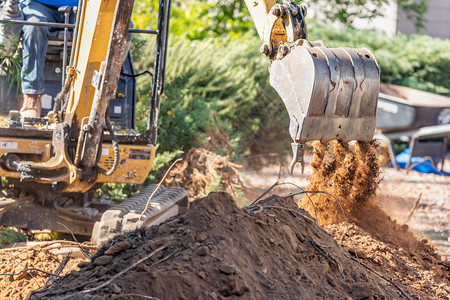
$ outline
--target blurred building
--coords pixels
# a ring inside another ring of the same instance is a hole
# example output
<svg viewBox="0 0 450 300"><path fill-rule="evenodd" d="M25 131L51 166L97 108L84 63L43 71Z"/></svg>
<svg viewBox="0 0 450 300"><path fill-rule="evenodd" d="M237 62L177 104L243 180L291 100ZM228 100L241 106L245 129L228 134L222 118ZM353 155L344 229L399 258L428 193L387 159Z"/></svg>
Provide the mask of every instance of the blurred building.
<svg viewBox="0 0 450 300"><path fill-rule="evenodd" d="M450 39L450 0L430 0L429 3L428 11L425 15L425 18L427 21L424 28L419 33L428 35L434 37L445 39ZM416 32L413 21L406 18L405 13L399 10L397 21L397 33L411 34Z"/></svg>
<svg viewBox="0 0 450 300"><path fill-rule="evenodd" d="M375 18L369 21L365 19L356 19L353 25L357 28L374 29L391 36L397 33L408 34L412 34L417 33L413 20L408 19L406 13L397 7L397 4L391 2L388 6L387 4L373 9L381 9L385 11L384 16ZM424 16L426 20L425 27L419 31L419 34L423 34L444 39L450 39L450 0L429 0L428 12ZM320 19L324 17L320 14L321 5L315 5L311 3L308 6L308 15L314 16Z"/></svg>

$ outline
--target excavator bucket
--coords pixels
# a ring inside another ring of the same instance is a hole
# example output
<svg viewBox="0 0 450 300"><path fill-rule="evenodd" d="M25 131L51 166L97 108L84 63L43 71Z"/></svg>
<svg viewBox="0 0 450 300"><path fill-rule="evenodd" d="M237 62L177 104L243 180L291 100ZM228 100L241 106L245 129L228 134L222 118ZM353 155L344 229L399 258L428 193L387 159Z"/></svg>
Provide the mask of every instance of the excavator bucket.
<svg viewBox="0 0 450 300"><path fill-rule="evenodd" d="M376 123L376 112L379 89L379 68L373 54L368 49L334 48L327 48L320 40L312 43L302 39L289 52L285 57L273 60L270 70L270 83L276 90L285 104L290 117L290 133L294 141L293 146L295 148L308 141L315 140L326 142L336 139L345 142L356 140L369 142L373 137ZM296 149L294 149L294 158L296 155Z"/></svg>
<svg viewBox="0 0 450 300"><path fill-rule="evenodd" d="M304 4L297 4L292 0L284 0L280 3L274 0L251 1L245 0L262 42L260 52L265 55L271 60L270 73L270 82L284 102L290 117L290 133L293 140L293 160L290 167L292 173L294 165L299 161L302 165L302 172L304 167L303 154L305 141L318 140L325 142L336 139L345 142L355 140L369 142L373 137L376 124L376 112L379 89L379 68L373 54L367 49L333 48L327 48L322 41L308 42L307 37L307 31L305 19L308 10Z"/></svg>

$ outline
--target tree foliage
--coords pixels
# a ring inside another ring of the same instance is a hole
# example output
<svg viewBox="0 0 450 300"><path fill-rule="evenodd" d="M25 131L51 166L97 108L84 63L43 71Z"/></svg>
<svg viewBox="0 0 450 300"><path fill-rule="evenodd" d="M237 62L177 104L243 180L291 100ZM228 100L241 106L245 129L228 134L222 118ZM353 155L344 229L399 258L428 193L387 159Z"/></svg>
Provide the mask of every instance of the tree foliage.
<svg viewBox="0 0 450 300"><path fill-rule="evenodd" d="M193 0L174 0L172 4L170 26L170 31L172 36L185 38L189 40L203 39L209 37L218 37L226 33L232 37L240 36L249 31L256 33L247 9L243 0L227 0L215 1L209 0L205 1ZM156 28L157 12L157 8L159 4L159 0L137 0L135 6L133 17L133 23L140 28Z"/></svg>
<svg viewBox="0 0 450 300"><path fill-rule="evenodd" d="M220 153L233 156L240 155L247 151L252 144L253 137L260 129L260 124L263 117L255 107L260 104L274 107L273 99L278 98L277 94L268 84L268 60L258 52L260 39L252 35L247 35L242 39L227 38L219 39L208 38L203 40L193 41L182 39L176 39L169 48L165 94L161 101L161 110L159 122L158 142L162 150L187 149L194 146L203 146ZM138 108L147 109L148 93L142 96L138 104ZM152 46L144 50L147 54L141 57L151 57ZM147 111L138 111L137 116L147 116ZM138 68L148 68L147 64L137 63ZM144 91L148 87L140 83L140 89ZM140 124L145 128L145 119L141 119ZM264 103L255 104L259 98Z"/></svg>
<svg viewBox="0 0 450 300"><path fill-rule="evenodd" d="M249 32L257 34L244 1L245 0L175 0L172 2L171 33L175 36L181 36L191 40L202 39L208 37L217 37L226 34L233 37L238 37ZM371 20L386 13L389 8L388 4L393 3L397 4L399 9L403 10L410 19L414 20L417 29L422 29L426 21L423 16L427 12L429 0L307 0L301 1L297 0L294 2L319 7L326 23L339 22L347 26L352 26L356 19L367 19ZM136 0L133 21L138 28L157 28L157 8L160 0ZM281 3L281 0L274 0Z"/></svg>

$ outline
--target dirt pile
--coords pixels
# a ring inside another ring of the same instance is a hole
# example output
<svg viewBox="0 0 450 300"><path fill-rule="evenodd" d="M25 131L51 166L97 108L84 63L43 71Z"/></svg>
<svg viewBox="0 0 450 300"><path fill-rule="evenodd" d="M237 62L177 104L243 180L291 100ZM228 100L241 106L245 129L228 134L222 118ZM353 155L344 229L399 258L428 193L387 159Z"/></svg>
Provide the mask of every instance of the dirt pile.
<svg viewBox="0 0 450 300"><path fill-rule="evenodd" d="M31 291L43 287L50 278L50 274L54 273L68 254L64 248L68 245L63 245L59 243L48 243L41 245L37 245L30 247L23 247L0 250L0 272L3 276L0 276L0 299L20 300L26 298ZM60 275L64 275L77 268L78 263L87 260L80 255L71 255L71 256ZM69 244L72 248L74 245L70 243L64 242L65 244ZM6 274L17 274L15 275L4 275Z"/></svg>
<svg viewBox="0 0 450 300"><path fill-rule="evenodd" d="M188 151L181 164L176 165L169 173L164 182L165 186L176 186L186 188L191 199L196 199L204 197L212 191L224 191L232 195L237 195L244 184L239 171L240 165L230 162L226 156L222 156L202 148L194 148Z"/></svg>
<svg viewBox="0 0 450 300"><path fill-rule="evenodd" d="M291 200L274 196L247 208L239 209L232 198L224 193L212 193L207 197L196 201L188 211L150 229L141 229L112 239L95 254L91 262L80 264L80 270L72 273L48 289L33 294L32 299L139 299L139 294L158 299L222 299L227 298L262 299L397 299L401 297L400 291L362 266L307 214ZM415 298L428 296L421 291L402 283L400 278L397 284L403 292ZM386 264L385 268L388 273L391 266Z"/></svg>
<svg viewBox="0 0 450 300"><path fill-rule="evenodd" d="M427 240L423 240L416 244L416 249L411 250L390 244L382 242L360 228L352 224L335 224L327 226L326 230L332 234L342 247L354 256L357 256L361 262L367 265L380 274L397 282L401 282L415 290L420 292L426 295L430 298L443 299L449 299L450 295L450 262L441 260Z"/></svg>

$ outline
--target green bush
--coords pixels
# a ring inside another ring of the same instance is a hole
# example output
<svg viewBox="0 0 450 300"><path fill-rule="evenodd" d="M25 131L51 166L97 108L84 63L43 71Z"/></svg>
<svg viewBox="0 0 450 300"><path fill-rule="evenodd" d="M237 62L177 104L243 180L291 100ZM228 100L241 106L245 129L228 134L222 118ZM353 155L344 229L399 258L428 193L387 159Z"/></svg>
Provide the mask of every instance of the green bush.
<svg viewBox="0 0 450 300"><path fill-rule="evenodd" d="M158 142L163 150L186 149L197 146L204 146L223 155L230 155L232 159L237 160L250 153L250 149L268 151L263 137L270 136L266 131L275 130L273 137L285 137L280 132L287 132L288 121L287 114L278 95L268 84L268 59L258 52L260 41L256 36L246 35L242 39L226 38L191 41L177 39L171 43L168 56L165 94L161 101L161 111L159 123ZM228 139L227 145L219 144L222 138ZM144 96L141 101L147 106L148 96ZM140 124L145 124L146 119L142 119ZM150 54L153 48L145 50ZM141 62L139 66L147 66ZM143 92L145 87L141 85Z"/></svg>
<svg viewBox="0 0 450 300"><path fill-rule="evenodd" d="M22 242L26 242L27 240L27 236L25 233L19 232L15 230L12 228L2 228L4 229L0 229L0 248L1 248L5 245L13 243Z"/></svg>

